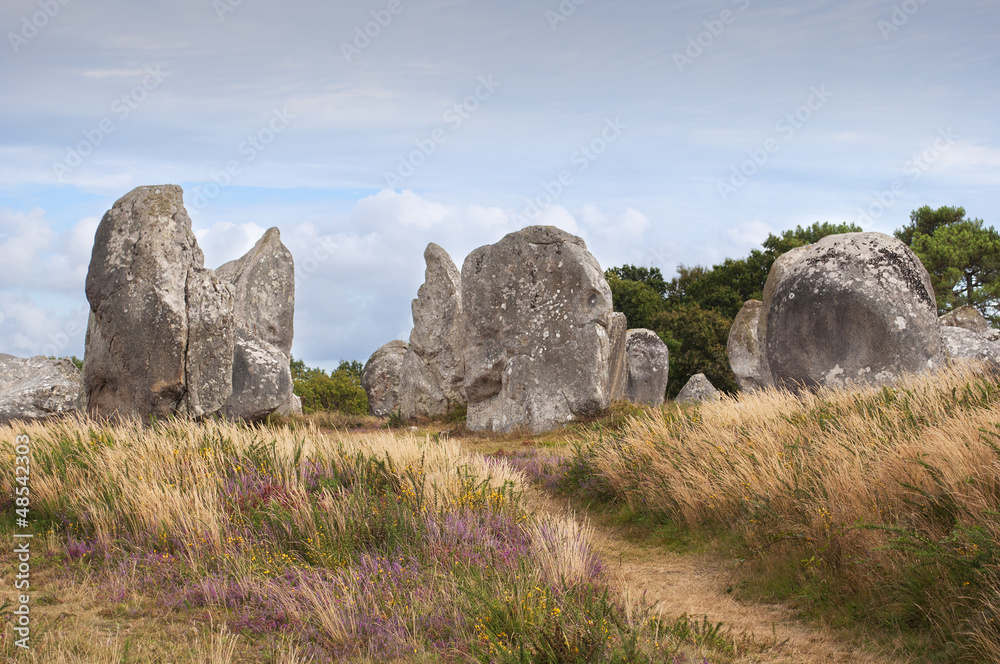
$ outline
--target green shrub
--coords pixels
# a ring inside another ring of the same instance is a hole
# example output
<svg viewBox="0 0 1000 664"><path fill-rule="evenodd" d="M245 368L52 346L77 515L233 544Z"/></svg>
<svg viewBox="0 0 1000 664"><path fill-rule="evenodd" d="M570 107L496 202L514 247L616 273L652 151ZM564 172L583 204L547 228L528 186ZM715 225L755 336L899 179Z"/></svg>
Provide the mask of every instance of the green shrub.
<svg viewBox="0 0 1000 664"><path fill-rule="evenodd" d="M291 363L291 370L294 386L293 391L302 401L303 412L307 414L324 411L338 411L351 415L363 415L368 413L369 405L366 393L361 385L362 364L357 361L342 361L336 370L328 374L323 369L306 367L303 361L292 358Z"/></svg>

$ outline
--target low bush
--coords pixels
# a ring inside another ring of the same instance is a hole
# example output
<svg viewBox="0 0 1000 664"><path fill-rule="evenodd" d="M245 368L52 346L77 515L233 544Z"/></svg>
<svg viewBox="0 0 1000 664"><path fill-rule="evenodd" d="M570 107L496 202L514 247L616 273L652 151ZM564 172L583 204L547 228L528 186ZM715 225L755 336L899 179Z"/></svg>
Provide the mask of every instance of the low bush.
<svg viewBox="0 0 1000 664"><path fill-rule="evenodd" d="M326 411L335 411L350 415L364 415L368 413L369 405L366 393L361 385L362 364L356 361L342 361L336 370L328 374L323 369L306 367L304 361L292 359L291 368L294 387L293 391L302 401L303 412L307 414Z"/></svg>

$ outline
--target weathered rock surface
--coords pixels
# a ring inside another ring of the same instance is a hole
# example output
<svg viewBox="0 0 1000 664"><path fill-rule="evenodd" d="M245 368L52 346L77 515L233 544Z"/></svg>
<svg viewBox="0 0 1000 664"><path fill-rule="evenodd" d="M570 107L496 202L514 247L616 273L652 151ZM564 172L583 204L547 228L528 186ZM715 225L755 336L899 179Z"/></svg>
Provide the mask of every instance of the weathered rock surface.
<svg viewBox="0 0 1000 664"><path fill-rule="evenodd" d="M189 270L203 265L204 259L191 228L191 222L183 206L181 187L166 185L158 187L139 187L117 201L105 215L97 230L86 285L86 294L91 306L91 322L88 327L85 386L90 412L101 415L167 416L177 411L186 392L186 361L188 334L188 319L185 288Z"/></svg>
<svg viewBox="0 0 1000 664"><path fill-rule="evenodd" d="M399 392L402 363L408 349L408 344L400 339L388 343L376 350L365 364L362 375L361 384L368 397L370 414L385 417L396 411L399 406Z"/></svg>
<svg viewBox="0 0 1000 664"><path fill-rule="evenodd" d="M669 350L665 344L653 330L639 328L627 331L625 345L626 350L627 376L626 396L629 402L658 406L663 403L668 380L669 362Z"/></svg>
<svg viewBox="0 0 1000 664"><path fill-rule="evenodd" d="M207 270L183 204L181 188L174 185L139 187L118 200L103 218L96 233L86 289L91 308L86 345L85 386L89 411L96 416L159 417L175 414L196 417L220 414L233 418L256 419L284 407L294 407L289 367L294 301L294 268L291 255L281 243L277 229L270 229L249 254L215 271Z"/></svg>
<svg viewBox="0 0 1000 664"><path fill-rule="evenodd" d="M727 345L727 353L731 369L741 390L752 391L764 388L772 383L767 366L764 360L758 336L759 323L763 304L758 300L749 300L743 306L737 315L730 330Z"/></svg>
<svg viewBox="0 0 1000 664"><path fill-rule="evenodd" d="M942 327L947 326L962 328L973 332L991 341L1000 340L1000 330L991 327L983 315L976 309L967 305L963 305L944 315L939 318L939 323Z"/></svg>
<svg viewBox="0 0 1000 664"><path fill-rule="evenodd" d="M233 369L236 334L234 310L234 289L232 285L217 278L210 270L192 266L188 273L186 288L187 316L186 391L184 398L177 408L178 412L197 418L215 413L225 406L233 391Z"/></svg>
<svg viewBox="0 0 1000 664"><path fill-rule="evenodd" d="M766 345L768 318L766 314L770 309L776 287L780 283L790 267L794 264L806 249L806 247L798 247L778 256L773 263L766 280L762 295L761 314L758 315L758 346L760 353L758 360L762 377L768 380L771 385L775 382L771 374L765 349Z"/></svg>
<svg viewBox="0 0 1000 664"><path fill-rule="evenodd" d="M462 270L462 302L466 316L465 387L468 402L467 427L472 430L510 431L522 427L537 433L584 415L598 412L609 404L609 329L612 317L612 294L596 259L588 252L583 240L551 226L532 226L508 235L495 244L477 248L466 258Z"/></svg>
<svg viewBox="0 0 1000 664"><path fill-rule="evenodd" d="M983 360L992 364L995 368L1000 368L1000 342L991 340L980 334L966 328L954 326L944 326L940 327L942 340L949 357L954 360L969 359Z"/></svg>
<svg viewBox="0 0 1000 664"><path fill-rule="evenodd" d="M465 322L462 305L461 275L451 258L443 248L431 242L424 251L426 265L425 280L412 304L413 328L410 335L409 348L402 362L399 390L399 404L402 417L407 419L418 416L435 417L444 415L454 408L465 403L464 378L464 366Z"/></svg>
<svg viewBox="0 0 1000 664"><path fill-rule="evenodd" d="M678 394L676 401L680 403L689 402L700 402L718 399L719 392L711 383L703 373L699 373L692 376Z"/></svg>
<svg viewBox="0 0 1000 664"><path fill-rule="evenodd" d="M0 353L0 424L5 424L12 420L37 420L70 413L77 411L82 402L82 374L71 361L65 359L51 360L43 356L37 356L26 359Z"/></svg>
<svg viewBox="0 0 1000 664"><path fill-rule="evenodd" d="M292 392L293 385L290 370L290 352L293 334L294 298L294 262L291 254L281 241L278 228L270 228L246 255L219 267L215 272L217 278L231 285L234 291L233 314L235 329L232 369L232 391L221 412L229 418L258 419L271 413L284 411L301 412L301 405Z"/></svg>
<svg viewBox="0 0 1000 664"><path fill-rule="evenodd" d="M609 332L609 345L610 349L609 366L609 396L612 401L626 400L626 391L628 379L627 354L626 350L627 318L625 314L620 312L613 312Z"/></svg>
<svg viewBox="0 0 1000 664"><path fill-rule="evenodd" d="M241 329L237 330L231 371L232 379L232 391L221 412L226 418L254 420L263 418L270 414L295 405L289 358L281 349Z"/></svg>
<svg viewBox="0 0 1000 664"><path fill-rule="evenodd" d="M891 382L905 373L921 372L941 366L945 357L937 320L935 297L927 271L905 243L882 233L850 233L828 236L813 244L786 253L772 268L765 290L758 336L770 372L776 384L791 388Z"/></svg>
<svg viewBox="0 0 1000 664"><path fill-rule="evenodd" d="M215 276L233 285L235 291L234 314L239 327L263 341L277 347L286 355L290 354L294 329L294 264L292 254L281 242L279 229L269 228L251 250L242 257L224 264L215 270Z"/></svg>

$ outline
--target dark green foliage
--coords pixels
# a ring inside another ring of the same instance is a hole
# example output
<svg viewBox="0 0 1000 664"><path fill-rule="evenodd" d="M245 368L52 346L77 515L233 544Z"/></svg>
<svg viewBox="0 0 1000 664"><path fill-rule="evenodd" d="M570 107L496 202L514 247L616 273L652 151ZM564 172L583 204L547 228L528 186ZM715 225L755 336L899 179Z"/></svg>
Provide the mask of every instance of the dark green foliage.
<svg viewBox="0 0 1000 664"><path fill-rule="evenodd" d="M605 275L609 280L613 277L623 280L643 283L651 288L661 297L665 296L667 285L659 268L653 267L648 268L635 266L627 264L621 267L607 269Z"/></svg>
<svg viewBox="0 0 1000 664"><path fill-rule="evenodd" d="M612 270L608 270L608 282L612 292L614 309L626 315L630 329L651 327L654 316L664 308L664 300L654 289L645 283L622 279L612 274Z"/></svg>
<svg viewBox="0 0 1000 664"><path fill-rule="evenodd" d="M915 237L919 235L932 235L939 229L963 221L966 213L964 208L943 206L935 210L926 205L910 213L910 223L902 228L895 231L894 235L912 248Z"/></svg>
<svg viewBox="0 0 1000 664"><path fill-rule="evenodd" d="M926 206L911 213L911 224L895 232L896 236L908 243L929 272L935 292L939 315L963 305L968 305L977 308L994 324L1000 321L1000 233L992 227L985 227L982 219L965 219L964 208L942 207L935 211Z"/></svg>
<svg viewBox="0 0 1000 664"><path fill-rule="evenodd" d="M367 396L361 385L362 364L357 361L341 361L337 369L328 375L323 369L306 367L303 361L292 358L290 366L294 385L293 392L302 399L303 412L307 414L322 411L338 411L351 415L366 415L369 407Z"/></svg>
<svg viewBox="0 0 1000 664"><path fill-rule="evenodd" d="M747 299L759 299L774 257L754 249L748 259L727 259L711 268L678 266L678 275L669 283L667 300L673 306L694 303L705 309L711 310L733 320Z"/></svg>
<svg viewBox="0 0 1000 664"><path fill-rule="evenodd" d="M738 387L729 365L726 347L732 320L716 311L701 308L697 303L680 305L657 315L654 329L670 347L668 394L673 399L694 373L703 373L716 388L728 392L736 392Z"/></svg>

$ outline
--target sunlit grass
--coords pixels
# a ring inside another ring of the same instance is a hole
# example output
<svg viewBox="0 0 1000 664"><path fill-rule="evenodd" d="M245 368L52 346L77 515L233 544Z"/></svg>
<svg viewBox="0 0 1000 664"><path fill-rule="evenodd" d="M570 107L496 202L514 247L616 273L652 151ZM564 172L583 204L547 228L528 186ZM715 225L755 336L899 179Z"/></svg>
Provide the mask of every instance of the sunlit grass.
<svg viewBox="0 0 1000 664"><path fill-rule="evenodd" d="M322 432L307 420L284 426L170 420L153 423L101 423L81 418L0 429L6 441L22 433L31 439L31 521L37 544L35 594L50 584L51 608L35 610L33 649L26 654L15 647L8 622L0 652L19 661L106 661L110 661L285 662L330 661L519 661L523 654L547 661L680 661L687 651L683 641L655 642L646 637L653 624L630 612L610 588L588 540L589 530L572 517L536 517L524 506L524 476L504 461L464 451L458 441L380 430ZM13 532L14 455L0 457L4 497L2 531ZM100 648L88 646L84 633L111 620L126 632L105 632ZM72 604L77 623L66 622L57 606ZM176 636L157 641L157 625ZM508 614L514 621L499 631L494 628ZM84 587L100 590L77 594Z"/></svg>
<svg viewBox="0 0 1000 664"><path fill-rule="evenodd" d="M996 614L1000 587L1000 385L996 376L973 365L962 365L910 379L894 386L795 394L774 390L727 397L686 410L650 410L633 416L620 434L596 434L567 455L543 463L530 454L515 463L554 488L608 504L626 505L629 512L690 531L726 532L734 536L746 561L735 581L744 594L768 601L792 599L809 610L834 611L836 620L873 625L891 634L902 633L943 661L1000 661L1000 615Z"/></svg>

